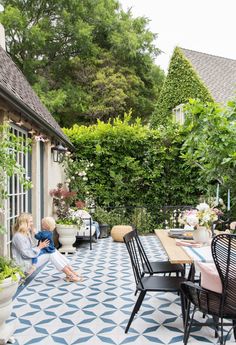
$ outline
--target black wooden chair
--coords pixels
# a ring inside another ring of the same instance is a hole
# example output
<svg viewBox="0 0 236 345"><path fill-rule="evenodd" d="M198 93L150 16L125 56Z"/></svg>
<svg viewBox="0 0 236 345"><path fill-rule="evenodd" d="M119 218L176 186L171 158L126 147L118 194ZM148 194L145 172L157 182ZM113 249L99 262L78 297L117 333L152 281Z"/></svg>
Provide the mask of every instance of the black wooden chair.
<svg viewBox="0 0 236 345"><path fill-rule="evenodd" d="M136 231L134 230L124 236L124 241L126 245L130 258L135 280L136 284L136 289L139 293L138 299L135 304L129 320L124 333L127 333L136 313L138 312L145 296L147 292L180 292L181 303L183 320L185 316L185 302L183 296L181 292L180 287L181 282L185 281L185 278L181 277L167 276L154 276L150 270L149 272L150 265L146 259L147 257L142 246ZM144 265L147 269L148 275L145 276L143 272Z"/></svg>
<svg viewBox="0 0 236 345"><path fill-rule="evenodd" d="M180 276L185 277L185 266L181 264L172 264L168 261L158 261L150 262L146 254L140 239L138 236L137 230L135 230L136 232L136 236L137 236L136 240L139 244L139 248L142 253L142 258L143 258L142 262L143 268L143 275L147 274L152 275L156 274L171 275L173 272L177 277Z"/></svg>
<svg viewBox="0 0 236 345"><path fill-rule="evenodd" d="M194 323L194 315L196 310L198 310L213 317L213 325L216 332L216 336L219 336L219 341L220 345L224 345L231 330L233 329L235 339L236 341L236 261L236 235L228 234L221 234L213 238L211 246L213 258L222 283L222 293L218 293L204 289L198 285L191 282L185 282L181 284L181 289L187 300L187 304L185 321L184 344L186 345L190 334L191 328ZM225 326L231 326L225 337L223 327ZM193 308L191 318L190 315L192 306ZM225 322L224 319L228 319L229 321ZM201 324L198 321L197 326ZM201 325L210 325L205 323Z"/></svg>

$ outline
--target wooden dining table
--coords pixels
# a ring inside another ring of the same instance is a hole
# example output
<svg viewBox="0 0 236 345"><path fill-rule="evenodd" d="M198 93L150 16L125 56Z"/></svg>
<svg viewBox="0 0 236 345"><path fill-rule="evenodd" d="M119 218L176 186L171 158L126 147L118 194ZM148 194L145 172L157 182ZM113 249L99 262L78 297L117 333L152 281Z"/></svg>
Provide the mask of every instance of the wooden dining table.
<svg viewBox="0 0 236 345"><path fill-rule="evenodd" d="M156 229L155 232L156 235L160 241L168 256L169 261L173 264L189 264L193 263L193 260L186 252L183 247L179 246L176 245L176 241L175 238L172 238L168 236L168 230Z"/></svg>
<svg viewBox="0 0 236 345"><path fill-rule="evenodd" d="M198 248L178 245L176 245L176 239L168 236L169 230L155 229L155 233L162 245L166 252L169 261L173 264L190 264L190 265L196 261L207 262L214 262L211 254L211 248L210 244L207 246L203 246ZM191 242L190 240L186 242ZM185 241L180 241L183 242Z"/></svg>

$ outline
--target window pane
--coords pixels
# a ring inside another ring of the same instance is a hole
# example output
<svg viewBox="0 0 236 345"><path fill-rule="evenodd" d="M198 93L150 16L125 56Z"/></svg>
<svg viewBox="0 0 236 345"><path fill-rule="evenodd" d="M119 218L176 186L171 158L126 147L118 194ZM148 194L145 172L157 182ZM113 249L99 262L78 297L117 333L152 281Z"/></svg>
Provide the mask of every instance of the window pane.
<svg viewBox="0 0 236 345"><path fill-rule="evenodd" d="M12 236L12 228L15 222L16 218L20 213L28 211L28 203L27 192L23 190L23 186L20 183L19 178L17 174L16 174L8 179L8 193L9 197L7 203L6 202L8 212L6 216L7 216L6 224L7 226L7 236L8 252L10 252L10 244ZM13 124L10 130L14 135L23 139L22 146L22 151L16 152L12 151L13 156L18 164L22 166L25 170L26 176L29 175L27 163L28 159L23 151L23 147L26 146L26 140L28 136L27 132L21 128L14 125ZM11 148L8 149L11 150Z"/></svg>

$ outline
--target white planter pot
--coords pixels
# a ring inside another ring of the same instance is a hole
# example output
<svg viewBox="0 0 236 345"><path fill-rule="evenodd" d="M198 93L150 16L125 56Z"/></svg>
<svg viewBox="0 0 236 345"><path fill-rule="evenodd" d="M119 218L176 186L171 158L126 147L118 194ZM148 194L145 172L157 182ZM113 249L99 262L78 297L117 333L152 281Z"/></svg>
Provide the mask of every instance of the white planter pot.
<svg viewBox="0 0 236 345"><path fill-rule="evenodd" d="M12 299L16 292L18 287L18 281L14 281L10 278L6 278L1 284L0 282L0 344L6 344L7 342L14 332L14 326L11 322L6 324L5 321L10 317L12 310Z"/></svg>
<svg viewBox="0 0 236 345"><path fill-rule="evenodd" d="M72 253L76 251L76 248L72 246L76 239L77 230L77 226L75 225L71 225L57 224L56 229L59 235L59 241L62 245L61 249L60 247L59 250L59 251L67 254L68 253Z"/></svg>
<svg viewBox="0 0 236 345"><path fill-rule="evenodd" d="M198 229L193 231L193 237L194 241L208 245L210 242L212 235L211 230L203 226L200 226L197 228Z"/></svg>

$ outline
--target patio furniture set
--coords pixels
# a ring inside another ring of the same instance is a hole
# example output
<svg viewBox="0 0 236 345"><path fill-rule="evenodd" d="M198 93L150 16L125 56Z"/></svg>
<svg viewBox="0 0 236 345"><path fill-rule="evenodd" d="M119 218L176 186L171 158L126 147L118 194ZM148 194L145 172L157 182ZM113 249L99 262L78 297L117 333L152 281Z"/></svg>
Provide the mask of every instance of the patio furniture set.
<svg viewBox="0 0 236 345"><path fill-rule="evenodd" d="M156 234L163 246L169 258L168 262L149 262L149 261L136 230L133 230L125 235L124 239L130 258L136 285L136 290L139 294L125 330L126 334L127 333L134 318L138 312L145 296L147 292L168 291L178 293L180 297L183 322L184 335L183 342L187 345L191 329L195 325L194 316L197 310L202 312L204 317L207 315L212 317L212 322L197 322L197 326L210 325L215 329L215 336L218 340L220 345L226 344L227 338L232 330L236 341L236 295L235 291L236 273L236 235L223 233L213 237L211 245L201 247L191 246L188 241L188 247L177 246L174 238L168 237L168 230L155 230ZM200 281L195 279L195 267L198 262L205 262L203 271L201 269ZM188 276L186 278L185 265L190 265ZM225 326L229 326L225 335ZM202 283L205 279L207 287Z"/></svg>

